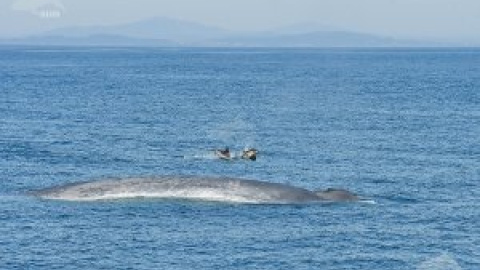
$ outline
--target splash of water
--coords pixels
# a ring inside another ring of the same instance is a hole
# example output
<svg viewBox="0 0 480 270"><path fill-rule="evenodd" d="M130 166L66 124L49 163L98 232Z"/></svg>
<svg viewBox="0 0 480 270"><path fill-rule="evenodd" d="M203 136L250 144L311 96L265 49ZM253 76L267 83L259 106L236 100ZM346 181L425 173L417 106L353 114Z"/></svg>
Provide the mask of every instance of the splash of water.
<svg viewBox="0 0 480 270"><path fill-rule="evenodd" d="M429 259L423 262L417 266L417 270L462 270L461 266L459 265L453 257L448 254L445 253L438 256Z"/></svg>

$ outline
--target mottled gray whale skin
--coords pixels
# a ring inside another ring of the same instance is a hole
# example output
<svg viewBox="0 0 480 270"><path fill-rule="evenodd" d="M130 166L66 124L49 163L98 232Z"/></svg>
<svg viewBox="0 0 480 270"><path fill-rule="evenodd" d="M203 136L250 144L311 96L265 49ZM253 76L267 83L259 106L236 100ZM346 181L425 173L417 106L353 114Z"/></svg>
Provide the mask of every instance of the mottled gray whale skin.
<svg viewBox="0 0 480 270"><path fill-rule="evenodd" d="M161 198L186 199L240 203L261 203L282 204L324 202L342 202L359 201L358 196L346 190L340 189L329 189L318 191L313 191L284 184L225 177L187 176L158 176L154 177L140 177L109 179L71 184L34 191L33 195L46 199L77 201L109 200L131 198Z"/></svg>

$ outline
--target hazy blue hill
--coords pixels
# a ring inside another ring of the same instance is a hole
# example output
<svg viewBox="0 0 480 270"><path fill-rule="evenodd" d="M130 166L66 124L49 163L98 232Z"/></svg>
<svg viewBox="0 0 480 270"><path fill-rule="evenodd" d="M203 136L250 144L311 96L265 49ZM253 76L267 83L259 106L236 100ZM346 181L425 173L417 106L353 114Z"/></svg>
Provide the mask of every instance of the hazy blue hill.
<svg viewBox="0 0 480 270"><path fill-rule="evenodd" d="M409 43L391 38L383 37L367 34L358 33L343 31L316 31L316 32L293 34L271 34L257 35L238 37L232 37L220 40L217 41L226 45L242 46L265 47L375 47L398 46L405 46Z"/></svg>
<svg viewBox="0 0 480 270"><path fill-rule="evenodd" d="M98 34L93 35L78 37L54 36L38 36L21 39L15 39L0 41L0 44L34 45L41 45L76 46L135 46L167 47L170 46L178 46L178 44L167 40L155 39L146 39L134 38L116 35Z"/></svg>
<svg viewBox="0 0 480 270"><path fill-rule="evenodd" d="M207 46L238 47L397 47L420 46L442 46L431 42L422 42L401 40L369 34L341 30L334 27L311 23L292 24L262 32L240 33L226 30L197 23L161 17L156 17L148 19L120 25L106 26L86 26L57 28L32 37L20 38L13 40L0 40L0 44L54 45L74 45L79 46L86 45L117 46Z"/></svg>
<svg viewBox="0 0 480 270"><path fill-rule="evenodd" d="M328 25L311 22L304 22L298 23L290 24L278 27L265 31L264 32L265 34L276 35L287 35L304 34L314 32L318 32L339 31L343 31L340 28Z"/></svg>
<svg viewBox="0 0 480 270"><path fill-rule="evenodd" d="M116 35L144 39L158 39L169 40L180 43L194 43L210 39L218 38L226 35L230 32L222 29L197 23L160 17L156 17L126 24L111 26L100 26L72 27L56 29L47 33L49 35L72 37L95 35L101 34Z"/></svg>

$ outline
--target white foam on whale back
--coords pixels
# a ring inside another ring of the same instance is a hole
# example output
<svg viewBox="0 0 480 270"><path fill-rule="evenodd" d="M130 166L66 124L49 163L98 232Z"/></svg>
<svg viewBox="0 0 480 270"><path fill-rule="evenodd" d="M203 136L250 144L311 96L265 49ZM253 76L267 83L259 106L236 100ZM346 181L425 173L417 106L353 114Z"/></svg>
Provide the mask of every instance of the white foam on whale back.
<svg viewBox="0 0 480 270"><path fill-rule="evenodd" d="M261 192L257 192L243 188L235 181L226 181L225 184L219 187L206 187L193 185L191 186L180 186L171 188L161 189L152 186L144 185L140 186L142 179L139 179L138 184L134 181L125 182L119 181L106 181L86 183L77 185L73 185L41 193L39 197L46 199L72 201L88 201L111 200L142 198L175 199L185 199L237 203L264 203L272 200L268 195Z"/></svg>
<svg viewBox="0 0 480 270"><path fill-rule="evenodd" d="M194 189L186 191L173 191L171 190L150 192L144 191L132 191L112 192L108 192L96 195L82 196L75 194L50 195L43 195L40 197L47 199L71 201L91 201L114 200L142 198L161 199L185 199L207 201L237 203L261 203L267 201L260 198L256 199L246 196L229 193L219 193L218 190L200 189Z"/></svg>

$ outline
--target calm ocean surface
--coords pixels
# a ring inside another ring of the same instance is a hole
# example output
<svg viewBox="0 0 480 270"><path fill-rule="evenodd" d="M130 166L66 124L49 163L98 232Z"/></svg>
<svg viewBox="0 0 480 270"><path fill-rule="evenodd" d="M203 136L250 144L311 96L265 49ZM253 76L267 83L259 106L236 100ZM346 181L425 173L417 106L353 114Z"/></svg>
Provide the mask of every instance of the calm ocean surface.
<svg viewBox="0 0 480 270"><path fill-rule="evenodd" d="M144 49L0 47L0 269L361 269L473 269L480 269L480 49L330 50L220 49ZM290 184L310 189L342 187L374 200L375 204L351 203L300 205L262 205L164 200L126 200L83 203L42 200L28 195L29 191L69 183L112 177L171 175L179 174L238 177ZM227 146L238 152L248 145L261 150L256 162L239 161L227 162L215 159L210 150Z"/></svg>

